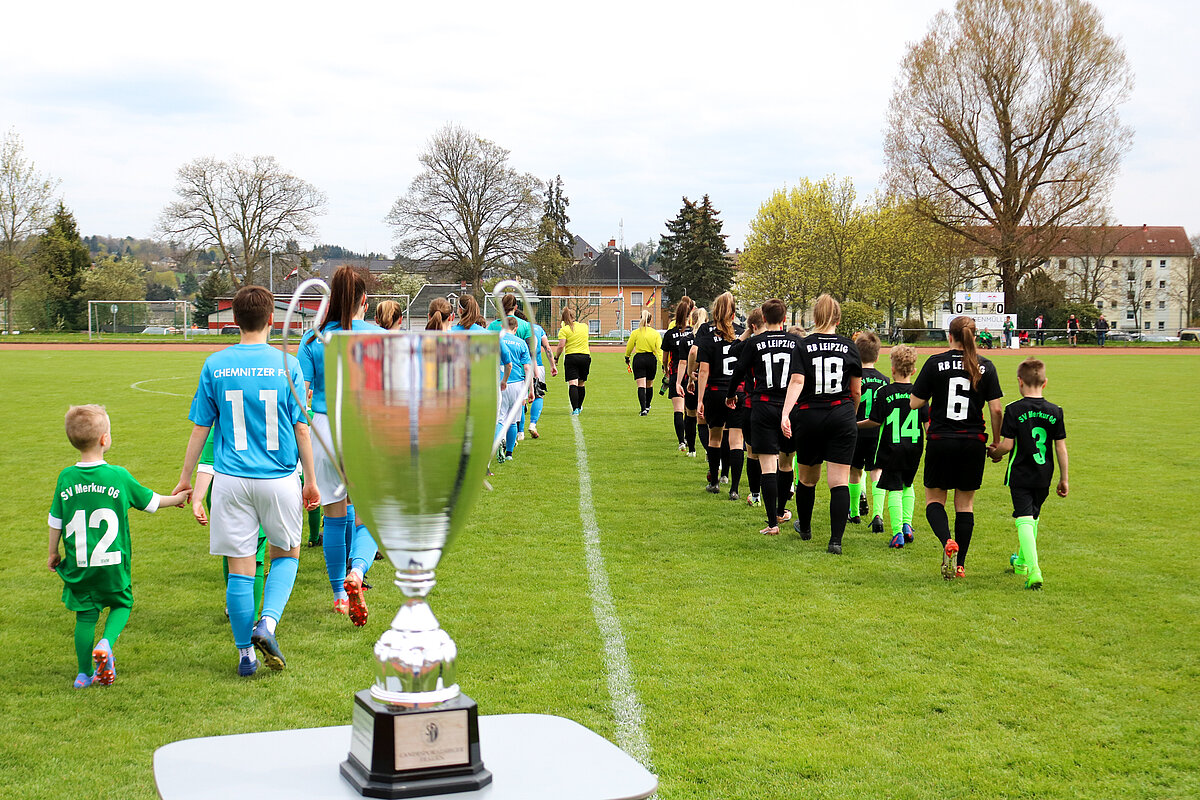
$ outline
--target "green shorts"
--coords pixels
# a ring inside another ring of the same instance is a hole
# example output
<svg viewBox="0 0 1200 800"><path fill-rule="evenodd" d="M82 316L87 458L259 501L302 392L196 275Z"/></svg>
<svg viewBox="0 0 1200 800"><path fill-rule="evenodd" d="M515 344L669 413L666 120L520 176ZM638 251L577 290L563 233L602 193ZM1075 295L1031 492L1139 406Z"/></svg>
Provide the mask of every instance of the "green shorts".
<svg viewBox="0 0 1200 800"><path fill-rule="evenodd" d="M64 585L62 597L63 602L67 609L75 612L100 611L106 608L120 607L131 608L133 604L131 586L117 591L104 591L90 590L84 587L73 587L69 585Z"/></svg>

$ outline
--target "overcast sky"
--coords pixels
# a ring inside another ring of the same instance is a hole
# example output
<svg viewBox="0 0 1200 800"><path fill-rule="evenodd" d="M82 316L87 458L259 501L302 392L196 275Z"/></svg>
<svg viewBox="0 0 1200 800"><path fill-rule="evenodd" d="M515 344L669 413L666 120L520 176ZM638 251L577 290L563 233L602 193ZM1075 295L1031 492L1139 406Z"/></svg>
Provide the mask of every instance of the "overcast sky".
<svg viewBox="0 0 1200 800"><path fill-rule="evenodd" d="M457 122L509 149L513 166L546 179L563 175L573 230L597 246L618 235L622 219L626 245L658 237L682 201L709 193L723 217L730 248L742 246L748 222L772 190L803 177L850 176L865 196L875 189L883 169L882 140L887 103L905 45L923 35L933 14L951 3L916 0L837 2L571 2L331 3L313 11L304 4L214 0L206 3L10 3L2 16L7 33L0 51L0 130L16 129L39 168L61 179L61 192L84 234L150 237L160 210L172 200L176 169L195 157L266 154L328 194L328 213L319 220L319 240L363 251L393 252L391 231L382 219L413 178L424 143L445 122ZM1122 115L1137 131L1112 198L1118 223L1182 225L1200 233L1200 100L1195 53L1200 39L1200 5L1188 0L1096 0L1110 32L1120 35L1136 76L1136 88Z"/></svg>

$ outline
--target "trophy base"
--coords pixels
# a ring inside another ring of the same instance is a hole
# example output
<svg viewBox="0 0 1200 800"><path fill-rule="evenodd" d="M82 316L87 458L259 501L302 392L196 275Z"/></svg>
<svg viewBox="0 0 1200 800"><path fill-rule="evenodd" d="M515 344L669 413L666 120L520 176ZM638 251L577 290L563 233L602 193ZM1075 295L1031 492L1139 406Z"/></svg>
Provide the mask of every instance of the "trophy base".
<svg viewBox="0 0 1200 800"><path fill-rule="evenodd" d="M491 783L493 774L484 767L480 754L477 704L464 694L433 708L410 709L387 706L373 699L367 689L355 694L350 754L340 765L341 776L360 794L367 797L394 798L443 794L477 790Z"/></svg>

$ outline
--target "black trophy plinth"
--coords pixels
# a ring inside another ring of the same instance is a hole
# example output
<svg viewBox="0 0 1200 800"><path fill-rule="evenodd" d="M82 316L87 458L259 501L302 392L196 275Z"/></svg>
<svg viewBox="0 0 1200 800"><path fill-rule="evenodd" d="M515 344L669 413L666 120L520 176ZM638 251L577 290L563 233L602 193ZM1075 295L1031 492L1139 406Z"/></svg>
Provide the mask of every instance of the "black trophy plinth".
<svg viewBox="0 0 1200 800"><path fill-rule="evenodd" d="M374 700L368 690L356 692L353 716L351 749L347 759L340 764L340 773L362 796L384 798L398 798L478 790L492 782L492 773L483 766L480 752L477 704L462 693L456 699L429 709L395 708Z"/></svg>

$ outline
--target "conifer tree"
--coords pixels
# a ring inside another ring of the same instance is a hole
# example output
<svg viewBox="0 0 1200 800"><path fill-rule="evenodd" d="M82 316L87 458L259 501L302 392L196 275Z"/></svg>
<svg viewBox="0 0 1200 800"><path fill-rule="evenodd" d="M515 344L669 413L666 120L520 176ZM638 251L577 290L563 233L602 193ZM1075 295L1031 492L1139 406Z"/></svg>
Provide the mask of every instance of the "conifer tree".
<svg viewBox="0 0 1200 800"><path fill-rule="evenodd" d="M707 306L720 294L729 290L733 280L733 268L726 254L725 235L721 233L722 222L707 193L699 204L683 197L683 205L677 217L667 223L668 233L662 237L658 260L667 283L666 293L673 301L687 294L699 305Z"/></svg>

